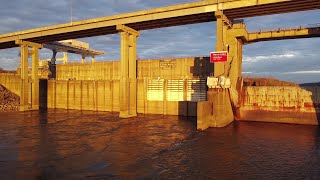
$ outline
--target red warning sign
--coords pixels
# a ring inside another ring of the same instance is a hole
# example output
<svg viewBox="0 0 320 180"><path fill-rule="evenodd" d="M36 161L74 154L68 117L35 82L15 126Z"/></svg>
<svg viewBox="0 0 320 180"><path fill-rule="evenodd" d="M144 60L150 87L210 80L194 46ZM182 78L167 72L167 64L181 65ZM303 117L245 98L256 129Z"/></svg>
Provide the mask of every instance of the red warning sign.
<svg viewBox="0 0 320 180"><path fill-rule="evenodd" d="M227 51L221 51L217 52L211 52L210 55L210 61L211 63L222 62L227 62L228 58L228 54Z"/></svg>

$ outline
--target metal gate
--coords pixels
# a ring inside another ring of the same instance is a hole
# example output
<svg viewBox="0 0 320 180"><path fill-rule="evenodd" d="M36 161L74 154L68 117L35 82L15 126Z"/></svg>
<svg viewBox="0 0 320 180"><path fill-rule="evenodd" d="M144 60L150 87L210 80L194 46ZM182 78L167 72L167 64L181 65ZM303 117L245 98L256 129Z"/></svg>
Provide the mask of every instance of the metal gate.
<svg viewBox="0 0 320 180"><path fill-rule="evenodd" d="M164 79L150 79L148 80L147 81L147 100L152 101L163 101L164 99Z"/></svg>

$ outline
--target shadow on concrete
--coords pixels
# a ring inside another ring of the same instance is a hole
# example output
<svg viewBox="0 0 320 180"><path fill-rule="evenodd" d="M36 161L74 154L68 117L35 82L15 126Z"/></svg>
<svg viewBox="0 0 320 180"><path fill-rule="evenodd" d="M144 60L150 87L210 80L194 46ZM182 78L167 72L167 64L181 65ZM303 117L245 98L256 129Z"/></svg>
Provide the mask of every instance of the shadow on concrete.
<svg viewBox="0 0 320 180"><path fill-rule="evenodd" d="M47 109L48 97L48 80L44 79L40 79L39 82L39 109Z"/></svg>
<svg viewBox="0 0 320 180"><path fill-rule="evenodd" d="M214 68L213 63L210 63L210 57L195 57L194 62L194 66L190 68L190 74L191 72L193 74L193 78L205 78L211 74L213 73Z"/></svg>
<svg viewBox="0 0 320 180"><path fill-rule="evenodd" d="M319 128L320 126L320 82L318 83L311 83L299 85L301 86L299 87L307 91L312 93L311 98L312 99L312 103L305 103L304 105L306 108L315 109L315 114L310 117L311 118L315 118L318 123Z"/></svg>
<svg viewBox="0 0 320 180"><path fill-rule="evenodd" d="M179 108L179 115L181 116L185 116L190 117L195 124L197 121L197 105L199 101L202 101L199 99L199 95L198 93L200 92L199 87L201 86L199 81L191 85L191 89L196 93L191 93L190 101L181 101L180 100L178 110ZM195 57L194 60L194 66L190 66L190 73L193 76L188 78L192 79L190 78L197 79L205 79L213 73L214 68L212 63L210 63L210 57ZM207 86L205 86L205 90L201 89L201 91L203 91L207 92L208 90Z"/></svg>

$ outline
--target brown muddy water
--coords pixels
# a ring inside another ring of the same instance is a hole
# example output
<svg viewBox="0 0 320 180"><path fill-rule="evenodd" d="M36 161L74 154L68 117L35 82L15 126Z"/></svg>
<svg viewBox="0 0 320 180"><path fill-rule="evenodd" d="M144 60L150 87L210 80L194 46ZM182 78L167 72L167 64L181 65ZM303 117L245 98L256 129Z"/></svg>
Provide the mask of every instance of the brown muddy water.
<svg viewBox="0 0 320 180"><path fill-rule="evenodd" d="M136 118L120 119L117 113L57 110L44 111L0 113L0 179L320 179L320 129L316 126L250 122L236 122L224 128L214 129L214 128L201 132L196 131L195 119L183 117L155 115L140 115Z"/></svg>

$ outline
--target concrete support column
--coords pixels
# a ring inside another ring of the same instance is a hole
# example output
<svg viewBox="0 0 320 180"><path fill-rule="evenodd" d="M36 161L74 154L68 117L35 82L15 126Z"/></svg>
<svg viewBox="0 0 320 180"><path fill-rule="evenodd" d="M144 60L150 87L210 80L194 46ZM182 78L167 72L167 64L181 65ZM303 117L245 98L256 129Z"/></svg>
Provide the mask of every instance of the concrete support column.
<svg viewBox="0 0 320 180"><path fill-rule="evenodd" d="M39 108L39 81L38 70L39 56L38 49L43 47L42 46L42 45L26 41L18 40L16 40L16 44L20 45L21 51L21 84L20 107L20 111L34 110L38 110ZM28 66L28 57L30 53L32 56L32 66L31 77L31 81L29 81ZM29 95L31 95L31 104L29 104ZM29 51L29 47L33 48L31 49L33 50ZM31 90L30 90L29 86L31 82Z"/></svg>
<svg viewBox="0 0 320 180"><path fill-rule="evenodd" d="M120 85L120 117L125 118L137 116L137 78L136 74L137 70L136 63L136 39L141 34L137 31L123 25L117 25L117 30L120 31L121 41L121 59L120 66L121 70Z"/></svg>
<svg viewBox="0 0 320 180"><path fill-rule="evenodd" d="M227 42L229 46L229 50L228 59L231 59L230 60L227 65L227 76L230 78L231 82L231 86L232 90L230 90L230 96L232 104L233 110L234 115L236 119L240 117L239 111L240 103L239 101L242 88L242 48L244 43L248 41L248 35L244 22L241 20L234 22L232 28L227 31Z"/></svg>
<svg viewBox="0 0 320 180"><path fill-rule="evenodd" d="M128 112L130 116L136 116L137 114L137 65L136 58L137 54L136 49L136 44L137 36L135 35L129 35L129 69L128 67L129 73L129 110Z"/></svg>
<svg viewBox="0 0 320 180"><path fill-rule="evenodd" d="M128 60L129 62L128 56L129 58L128 49L128 40L129 36L127 32L121 32L121 53L120 72L121 72L120 79L120 117L127 118L125 117L129 117L129 92L130 94L129 85L129 65Z"/></svg>
<svg viewBox="0 0 320 180"><path fill-rule="evenodd" d="M85 57L86 56L82 55L82 59L81 63L84 63L85 61Z"/></svg>
<svg viewBox="0 0 320 180"><path fill-rule="evenodd" d="M68 63L68 53L67 52L63 52L63 62L64 64Z"/></svg>
<svg viewBox="0 0 320 180"><path fill-rule="evenodd" d="M207 96L208 102L198 104L198 116L197 127L202 130L211 127L223 127L227 125L232 122L235 118L235 107L237 103L237 98L238 96L236 90L237 90L238 78L241 77L242 46L242 41L238 35L242 36L246 36L246 30L241 27L239 29L238 24L234 25L223 13L222 11L216 11L215 14L217 21L217 34L216 51L228 51L228 61L214 64L214 77L224 76L230 78L231 82L231 89L213 88L208 90Z"/></svg>
<svg viewBox="0 0 320 180"><path fill-rule="evenodd" d="M207 122L209 125L209 127L223 127L227 125L234 120L233 111L232 109L230 97L227 89L209 89L207 96L208 101L212 103L211 110L211 118ZM228 33L227 35L228 30L232 28L232 22L224 15L222 11L216 11L215 14L217 21L217 32L216 47L216 51L229 51L229 46L227 41ZM214 63L214 77L224 76L228 76L227 68L227 64L228 64L230 60L228 57L228 62Z"/></svg>
<svg viewBox="0 0 320 180"><path fill-rule="evenodd" d="M56 56L57 52L56 50L52 50L53 56L52 54L51 62L49 64L49 71L50 69L49 79L56 79Z"/></svg>
<svg viewBox="0 0 320 180"><path fill-rule="evenodd" d="M231 28L232 28L232 22L224 15L222 11L217 11L215 12L216 20L216 51L228 51L226 40L227 40L227 30ZM214 76L217 77L223 75L225 76L226 74L226 63L218 63L214 64Z"/></svg>
<svg viewBox="0 0 320 180"><path fill-rule="evenodd" d="M39 108L39 77L38 73L39 57L39 51L37 47L33 47L32 50L32 100L31 98L32 106L32 110L38 110Z"/></svg>
<svg viewBox="0 0 320 180"><path fill-rule="evenodd" d="M20 111L25 111L29 110L29 105L28 100L29 94L28 69L28 46L26 45L22 45L20 46L21 52L21 57L20 61L21 71L21 83L20 102Z"/></svg>
<svg viewBox="0 0 320 180"><path fill-rule="evenodd" d="M245 25L243 21L238 21L240 22L236 22L233 24L233 28L228 30L227 33L227 43L229 47L229 51L228 56L229 61L227 67L227 76L230 77L232 87L236 89L237 89L238 85L238 81L240 77L241 79L242 73L242 51L243 45L248 39L248 33L247 33Z"/></svg>

